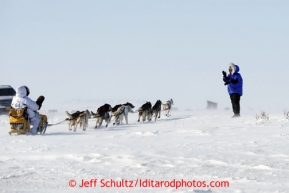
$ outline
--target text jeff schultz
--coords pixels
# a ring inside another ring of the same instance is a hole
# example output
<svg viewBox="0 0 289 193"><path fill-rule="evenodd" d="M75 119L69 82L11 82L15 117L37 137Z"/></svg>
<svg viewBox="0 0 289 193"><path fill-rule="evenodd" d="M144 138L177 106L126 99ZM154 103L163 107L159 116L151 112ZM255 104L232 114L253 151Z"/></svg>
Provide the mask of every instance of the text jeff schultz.
<svg viewBox="0 0 289 193"><path fill-rule="evenodd" d="M78 186L78 187L83 188L91 188L95 187L106 188L133 188L137 187L144 188L176 188L174 189L183 188L209 188L207 187L214 188L228 188L231 184L227 181L210 181L208 184L206 181L190 180L182 180L184 179L178 180L175 179L171 180L156 180L148 179L142 180L144 179L128 180L124 179L120 180L107 179L94 179L86 180L82 179ZM76 181L72 179L69 183L70 187L75 187L76 185ZM72 180L75 183L71 183Z"/></svg>

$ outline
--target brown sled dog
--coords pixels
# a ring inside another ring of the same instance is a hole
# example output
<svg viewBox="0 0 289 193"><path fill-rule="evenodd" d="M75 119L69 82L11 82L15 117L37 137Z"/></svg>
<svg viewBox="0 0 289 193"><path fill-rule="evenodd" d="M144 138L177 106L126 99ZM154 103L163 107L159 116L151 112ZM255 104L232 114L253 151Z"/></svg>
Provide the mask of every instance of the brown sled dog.
<svg viewBox="0 0 289 193"><path fill-rule="evenodd" d="M96 118L96 124L95 128L99 128L102 124L103 120L105 120L107 124L106 123L106 128L110 122L111 118L110 113L109 113L112 109L111 105L107 104L104 105L98 108L96 113L91 112L92 117Z"/></svg>
<svg viewBox="0 0 289 193"><path fill-rule="evenodd" d="M139 112L139 115L138 122L140 121L140 117L142 117L142 118L143 123L146 119L149 121L151 121L152 111L151 107L152 107L151 103L149 102L147 102L141 106L137 111Z"/></svg>
<svg viewBox="0 0 289 193"><path fill-rule="evenodd" d="M153 107L152 110L152 116L155 115L155 121L161 117L161 110L162 102L159 100L157 100L157 101Z"/></svg>
<svg viewBox="0 0 289 193"><path fill-rule="evenodd" d="M73 126L75 128L72 130L76 131L77 127L77 120L80 115L81 114L84 112L76 111L76 112L71 114L69 113L67 112L69 111L65 111L65 112L68 117L66 120L68 121L68 128L71 132Z"/></svg>

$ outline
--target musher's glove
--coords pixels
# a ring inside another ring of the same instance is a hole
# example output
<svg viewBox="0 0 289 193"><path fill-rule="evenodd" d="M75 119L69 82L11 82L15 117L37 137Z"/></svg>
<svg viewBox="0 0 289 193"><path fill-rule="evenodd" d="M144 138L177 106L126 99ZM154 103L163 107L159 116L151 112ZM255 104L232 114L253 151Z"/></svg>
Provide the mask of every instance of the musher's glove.
<svg viewBox="0 0 289 193"><path fill-rule="evenodd" d="M42 105L42 104L45 99L45 97L41 95L42 96L39 96L37 100L36 101L36 102L39 107L38 111L41 107Z"/></svg>
<svg viewBox="0 0 289 193"><path fill-rule="evenodd" d="M224 85L226 85L231 84L229 82L225 82Z"/></svg>
<svg viewBox="0 0 289 193"><path fill-rule="evenodd" d="M223 76L227 76L226 72L224 71L222 71Z"/></svg>

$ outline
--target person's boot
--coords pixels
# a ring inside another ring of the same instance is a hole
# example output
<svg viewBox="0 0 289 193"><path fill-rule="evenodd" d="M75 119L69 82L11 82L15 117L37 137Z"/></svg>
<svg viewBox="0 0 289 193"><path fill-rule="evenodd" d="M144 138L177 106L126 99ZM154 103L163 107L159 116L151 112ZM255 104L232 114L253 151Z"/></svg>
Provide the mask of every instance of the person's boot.
<svg viewBox="0 0 289 193"><path fill-rule="evenodd" d="M240 114L235 114L231 117L233 118L240 117Z"/></svg>

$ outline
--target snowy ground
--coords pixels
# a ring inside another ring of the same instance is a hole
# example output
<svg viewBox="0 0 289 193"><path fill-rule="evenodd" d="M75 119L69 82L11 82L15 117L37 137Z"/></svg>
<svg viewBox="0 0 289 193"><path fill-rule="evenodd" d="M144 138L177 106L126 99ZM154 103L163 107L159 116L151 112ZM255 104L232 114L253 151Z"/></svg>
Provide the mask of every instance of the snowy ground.
<svg viewBox="0 0 289 193"><path fill-rule="evenodd" d="M67 123L49 127L46 134L42 136L29 136L23 135L9 136L8 132L9 126L7 116L0 116L0 192L7 192L158 192L234 192L238 193L245 192L289 192L289 123L281 114L270 115L270 121L256 121L255 112L243 113L241 118L231 119L231 111L173 111L170 118L162 116L161 121L146 123L137 123L136 114L129 114L129 125L114 126L110 124L108 128L94 129L95 121L91 118L88 130L84 132L78 129L75 133L67 130ZM156 188L140 187L140 180L143 186L149 185L144 183L146 179L171 182L175 180L195 181L195 185L199 186L202 181L206 181L207 187L181 187L177 189L173 187L164 187ZM119 181L128 180L126 185L130 187L131 180L136 187L130 188L106 188L102 187L101 179L109 185L110 180ZM229 183L229 187L214 188L207 185L212 181ZM54 123L61 121L65 118L64 113L60 111L51 118ZM82 180L89 181L86 185L91 187L80 187ZM93 180L97 179L96 188ZM77 184L74 188L69 186L69 181L71 186Z"/></svg>

